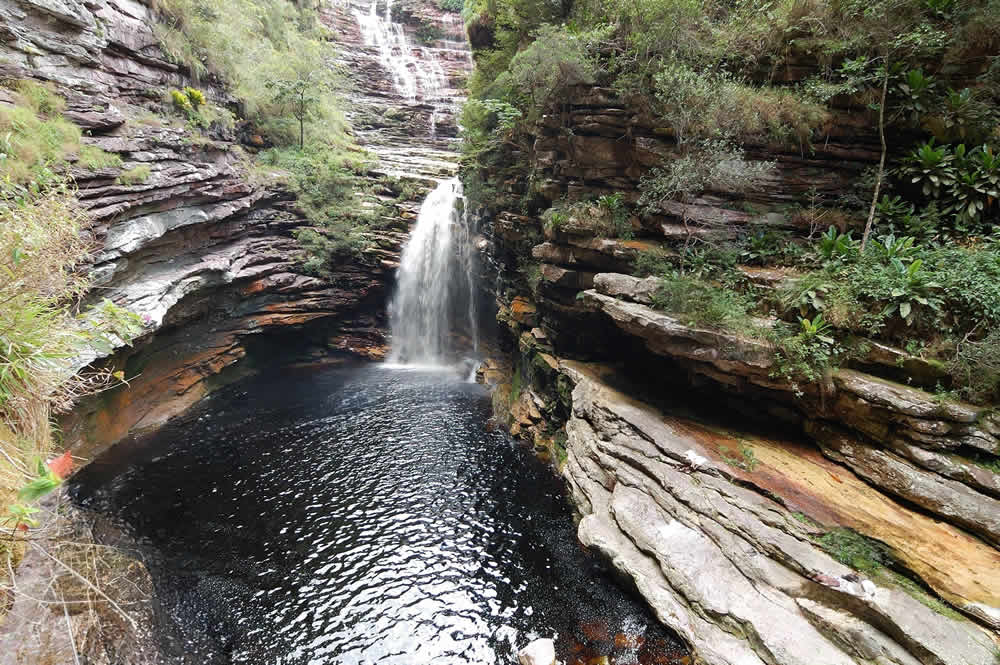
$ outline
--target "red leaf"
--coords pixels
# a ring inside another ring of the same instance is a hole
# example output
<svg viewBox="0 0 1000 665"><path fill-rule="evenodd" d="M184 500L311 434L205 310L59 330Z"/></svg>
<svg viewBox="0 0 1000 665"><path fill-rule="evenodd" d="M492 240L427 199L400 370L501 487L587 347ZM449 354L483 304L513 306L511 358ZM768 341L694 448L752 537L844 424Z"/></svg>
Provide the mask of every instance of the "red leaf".
<svg viewBox="0 0 1000 665"><path fill-rule="evenodd" d="M48 466L51 471L61 479L65 479L69 474L73 466L73 460L70 451L66 451L64 454L48 462Z"/></svg>
<svg viewBox="0 0 1000 665"><path fill-rule="evenodd" d="M18 523L16 528L19 530L24 531L28 531L29 528L27 524L23 523Z"/></svg>

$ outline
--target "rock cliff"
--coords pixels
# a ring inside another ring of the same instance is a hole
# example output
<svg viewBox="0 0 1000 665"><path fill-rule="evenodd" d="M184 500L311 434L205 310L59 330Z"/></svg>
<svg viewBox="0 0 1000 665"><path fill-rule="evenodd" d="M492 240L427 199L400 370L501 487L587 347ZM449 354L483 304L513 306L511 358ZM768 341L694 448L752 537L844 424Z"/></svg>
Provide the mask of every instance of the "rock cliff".
<svg viewBox="0 0 1000 665"><path fill-rule="evenodd" d="M940 367L884 343L866 342L864 354L815 382L792 382L775 369L775 355L766 335L738 335L694 326L655 306L660 279L632 277L635 259L645 250L675 251L691 237L683 220L711 222L690 227L706 237L721 238L750 223L805 232L806 220L786 205L810 195L831 199L844 194L877 157L877 140L860 109L833 109L823 140L807 150L777 145L749 145L748 157L775 162L765 185L744 196L724 191L705 193L683 209L667 201L660 214L635 215L628 221L635 239L607 237L598 208L583 207L556 225L526 211L542 211L561 200L586 200L614 192L635 203L641 177L673 154L673 139L652 118L603 88L579 87L560 113L543 117L511 170L497 184L506 201L525 201L525 208L500 207L489 223L491 253L500 278L494 290L521 389L511 390L510 431L553 453L580 512L580 541L606 555L636 586L666 623L687 641L700 662L829 665L836 663L990 663L995 659L1000 621L998 511L1000 474L987 461L1000 453L994 410L946 399L924 391L946 376ZM767 289L785 278L784 273L745 267L746 279Z"/></svg>
<svg viewBox="0 0 1000 665"><path fill-rule="evenodd" d="M172 117L164 100L168 89L197 84L212 102L238 110L238 104L214 78L196 83L163 54L155 29L158 20L153 6L130 0L44 2L5 0L0 6L0 78L44 80L68 101L65 116L85 130L84 142L121 157L122 166L94 171L72 169L79 199L92 217L99 247L94 258L94 297L107 298L144 316L146 331L130 348L105 361L125 370L130 385L83 404L68 424L68 437L79 442L78 453L86 457L134 430L154 427L202 397L228 368L266 361L275 354L303 355L309 348L340 351L373 359L382 356L385 340L385 304L400 251L424 188L455 171L455 114L459 83L472 64L454 17L428 5L418 19L443 26L435 46L413 47L411 62L433 61L439 85L408 98L397 90L379 45L363 34L360 17L371 12L369 3L329 5L320 14L343 59L336 65L347 71L348 115L356 129L357 144L378 158L356 195L361 206L388 205L391 214L367 240L365 255L334 265L328 280L304 272L303 251L292 232L310 225L281 179L252 166L252 155L260 141L248 126L201 132ZM403 176L416 185L407 199L384 186L386 175ZM119 177L138 169L149 174L138 182Z"/></svg>

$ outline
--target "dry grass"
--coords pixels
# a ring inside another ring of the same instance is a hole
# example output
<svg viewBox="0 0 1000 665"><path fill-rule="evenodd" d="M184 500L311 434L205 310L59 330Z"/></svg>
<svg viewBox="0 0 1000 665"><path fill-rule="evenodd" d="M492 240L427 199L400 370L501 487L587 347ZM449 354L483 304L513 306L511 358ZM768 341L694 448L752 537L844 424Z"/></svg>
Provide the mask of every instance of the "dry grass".
<svg viewBox="0 0 1000 665"><path fill-rule="evenodd" d="M156 661L150 637L152 584L144 566L129 553L116 547L96 544L90 519L69 505L63 496L55 496L46 502L44 528L19 538L21 545L28 553L16 577L0 576L0 596L6 595L10 613L0 621L0 651L13 656L8 662L38 665L46 663L99 662L132 665ZM12 570L12 560L3 556L0 565L6 571Z"/></svg>

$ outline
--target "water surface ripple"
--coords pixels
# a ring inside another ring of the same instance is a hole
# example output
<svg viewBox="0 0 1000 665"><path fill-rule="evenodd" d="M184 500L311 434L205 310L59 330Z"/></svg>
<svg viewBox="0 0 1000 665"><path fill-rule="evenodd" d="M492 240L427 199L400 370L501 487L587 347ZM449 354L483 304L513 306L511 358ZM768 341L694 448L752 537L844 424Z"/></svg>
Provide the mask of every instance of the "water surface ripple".
<svg viewBox="0 0 1000 665"><path fill-rule="evenodd" d="M155 580L164 623L163 641L178 663L337 664L512 663L512 652L533 637L557 634L560 657L571 663L609 654L612 663L661 662L673 647L645 609L619 588L597 561L588 557L576 543L571 515L558 481L532 455L500 434L483 430L491 406L483 389L448 374L368 366L332 369L287 369L252 378L215 394L190 413L145 440L121 444L78 475L73 486L77 501L110 516L140 543Z"/></svg>

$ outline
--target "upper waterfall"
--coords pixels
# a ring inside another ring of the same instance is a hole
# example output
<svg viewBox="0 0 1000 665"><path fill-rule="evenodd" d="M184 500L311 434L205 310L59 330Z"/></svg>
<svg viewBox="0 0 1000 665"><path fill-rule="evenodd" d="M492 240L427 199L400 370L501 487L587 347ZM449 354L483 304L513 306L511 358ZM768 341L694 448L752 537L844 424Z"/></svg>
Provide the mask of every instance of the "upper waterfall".
<svg viewBox="0 0 1000 665"><path fill-rule="evenodd" d="M384 17L379 15L377 9L377 0L372 0L367 14L358 10L354 12L361 29L366 45L378 47L380 63L391 73L394 87L410 102L416 101L419 95L423 101L430 101L440 96L447 83L445 72L431 49L418 49L422 57L416 57L402 25L392 21L392 0L387 0Z"/></svg>
<svg viewBox="0 0 1000 665"><path fill-rule="evenodd" d="M464 207L461 184L456 178L441 182L428 196L421 206L416 224L403 250L399 269L397 290L389 306L392 341L389 361L393 363L440 365L454 360L456 350L451 341L452 332L467 325L474 350L478 345L477 317L475 307L474 256L470 226Z"/></svg>

